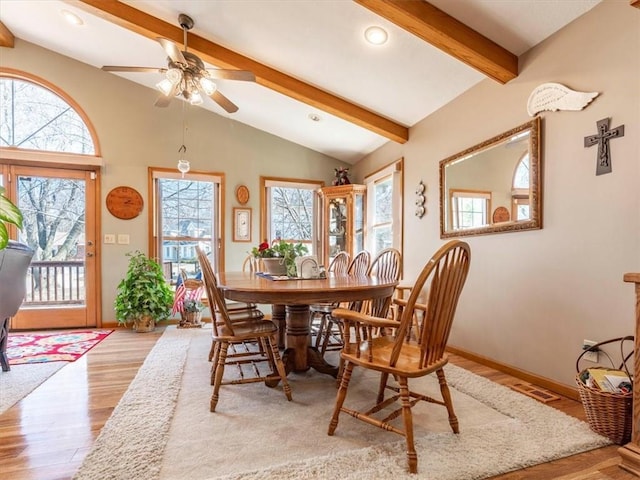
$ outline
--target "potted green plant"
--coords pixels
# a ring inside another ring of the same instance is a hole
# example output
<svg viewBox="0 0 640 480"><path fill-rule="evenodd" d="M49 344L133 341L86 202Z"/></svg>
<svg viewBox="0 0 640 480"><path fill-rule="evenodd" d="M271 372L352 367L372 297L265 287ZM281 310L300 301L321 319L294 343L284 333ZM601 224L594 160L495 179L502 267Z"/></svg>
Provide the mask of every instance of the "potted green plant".
<svg viewBox="0 0 640 480"><path fill-rule="evenodd" d="M130 257L127 273L117 287L117 295L114 303L116 316L118 323L125 326L132 321L135 331L140 332L154 331L156 322L166 320L170 315L173 302L173 293L165 279L161 266L155 261L139 251L126 254Z"/></svg>
<svg viewBox="0 0 640 480"><path fill-rule="evenodd" d="M6 224L14 224L18 229L22 230L23 215L16 205L11 202L5 194L6 190L4 187L0 186L0 251L7 247L9 240L8 228Z"/></svg>
<svg viewBox="0 0 640 480"><path fill-rule="evenodd" d="M308 251L307 247L301 243L296 244L282 240L274 241L271 246L265 241L258 246L253 248L251 253L255 257L261 258L268 273L275 275L283 275L296 276L296 272L295 257L305 255Z"/></svg>

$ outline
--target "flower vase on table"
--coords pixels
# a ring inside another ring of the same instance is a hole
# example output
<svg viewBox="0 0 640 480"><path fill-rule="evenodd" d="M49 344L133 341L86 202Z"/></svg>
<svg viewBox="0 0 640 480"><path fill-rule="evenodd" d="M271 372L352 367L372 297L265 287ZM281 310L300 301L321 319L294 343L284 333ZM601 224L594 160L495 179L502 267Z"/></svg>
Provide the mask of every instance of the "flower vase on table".
<svg viewBox="0 0 640 480"><path fill-rule="evenodd" d="M261 259L264 266L265 272L273 276L287 276L296 277L295 257L305 255L308 251L307 247L301 243L294 244L283 240L277 240L270 246L268 242L264 241L259 246L252 249L251 254L255 257Z"/></svg>
<svg viewBox="0 0 640 480"><path fill-rule="evenodd" d="M266 273L275 276L282 276L287 275L287 267L285 263L283 258L276 257L272 258L263 258L262 260Z"/></svg>

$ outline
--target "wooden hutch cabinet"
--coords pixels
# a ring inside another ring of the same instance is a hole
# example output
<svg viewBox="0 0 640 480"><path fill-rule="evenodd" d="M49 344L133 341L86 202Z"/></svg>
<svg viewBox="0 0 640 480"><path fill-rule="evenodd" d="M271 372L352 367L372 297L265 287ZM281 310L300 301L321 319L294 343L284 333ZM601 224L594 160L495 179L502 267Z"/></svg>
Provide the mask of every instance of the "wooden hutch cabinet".
<svg viewBox="0 0 640 480"><path fill-rule="evenodd" d="M366 185L351 184L347 185L323 187L319 190L322 214L321 229L322 253L318 260L327 268L335 255L341 251L346 251L352 258L355 254L364 249L365 201Z"/></svg>

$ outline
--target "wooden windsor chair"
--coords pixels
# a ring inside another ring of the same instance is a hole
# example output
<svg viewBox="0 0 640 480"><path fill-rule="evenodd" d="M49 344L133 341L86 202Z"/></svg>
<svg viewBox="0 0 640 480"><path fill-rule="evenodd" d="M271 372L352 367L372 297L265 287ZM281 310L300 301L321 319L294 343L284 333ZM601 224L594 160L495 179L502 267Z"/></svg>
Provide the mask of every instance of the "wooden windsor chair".
<svg viewBox="0 0 640 480"><path fill-rule="evenodd" d="M401 277L403 265L401 252L394 248L387 248L379 252L371 263L367 271L367 275L398 281ZM391 310L393 295L388 297L384 297L376 299L353 302L349 305L349 309L353 311L357 311L370 316L382 318L387 318ZM353 333L361 335L364 340L374 335L386 334L385 329L370 329ZM332 316L332 321L338 325L340 336L340 346L344 345L344 329L347 327L338 319ZM339 386L344 367L344 361L340 357L337 380Z"/></svg>
<svg viewBox="0 0 640 480"><path fill-rule="evenodd" d="M332 310L338 306L339 302L329 302L310 305L311 329L312 335L316 336L315 347L319 348L322 342L324 336L319 333L324 332ZM328 268L328 272L340 275L346 274L350 263L350 257L347 251L341 251L333 258Z"/></svg>
<svg viewBox="0 0 640 480"><path fill-rule="evenodd" d="M340 354L345 366L328 430L328 435L335 435L340 413L345 413L374 426L404 436L406 440L408 469L410 473L417 473L418 458L414 444L412 407L421 400L447 407L449 425L454 433L460 432L443 368L449 360L445 350L460 295L468 274L470 259L470 249L467 243L453 240L441 247L427 263L418 277L408 299L402 302L401 314L399 323L386 317L375 317L347 309L334 309L333 316L344 322L345 345ZM357 366L380 374L379 390L373 407L360 411L344 406L353 371ZM409 389L408 380L434 373L438 376L442 400L432 398ZM409 335L416 307L424 311L424 320L418 330ZM393 328L393 334L374 337L370 333L377 328ZM383 418L377 418L383 409L394 405L397 400L401 406ZM425 286L428 292L426 305L417 304L418 297ZM367 341L363 341L360 334L364 329L370 332ZM402 426L391 422L402 415ZM394 378L395 384L389 385L389 375ZM385 400L386 391L394 392ZM355 339L351 337L351 332L355 332Z"/></svg>
<svg viewBox="0 0 640 480"><path fill-rule="evenodd" d="M232 320L227 309L225 300L218 287L216 278L210 263L203 251L196 246L198 259L202 272L205 289L211 305L215 305L212 321L212 376L213 391L210 403L210 412L215 411L219 398L219 390L222 385L262 382L269 380L281 380L286 398L292 400L291 389L287 380L286 373L277 345L276 334L278 330L276 325L271 321L260 318L247 317L242 320ZM265 355L259 351L243 354L227 355L230 346L247 342L255 342L260 344ZM224 379L224 373L226 365L236 365L239 376L231 379ZM270 374L264 374L258 365L265 362L269 365ZM268 382L270 386L276 383Z"/></svg>
<svg viewBox="0 0 640 480"><path fill-rule="evenodd" d="M327 311L323 313L320 324L318 326L316 334L316 341L315 345L320 351L323 356L327 350L341 350L343 343L342 338L341 325L331 315L332 311L340 305L336 303L326 308ZM356 276L366 275L370 265L371 257L369 251L363 250L356 254L346 268L346 274ZM352 302L343 306L350 308L355 308L360 302Z"/></svg>
<svg viewBox="0 0 640 480"><path fill-rule="evenodd" d="M264 314L255 303L236 302L231 300L224 299L229 319L235 323L244 321L248 319L257 319L264 318ZM243 341L238 343L232 343L227 356L241 356L250 354L256 351L256 345L258 351L265 354L260 343ZM208 299L204 298L204 302L210 307L212 319L215 319L217 308L215 304L209 305ZM207 359L211 362L213 358L214 352L215 342L212 341L211 348ZM245 265L249 265L246 258L242 266L244 272ZM255 261L250 264L259 267L259 262ZM214 379L212 375L211 384L213 385ZM259 260L250 255L253 260Z"/></svg>
<svg viewBox="0 0 640 480"><path fill-rule="evenodd" d="M394 248L386 248L379 252L371 263L367 273L368 276L374 276L380 278L391 279L395 281L399 280L402 274L403 264L402 255L400 251ZM378 317L387 317L392 300L392 297L385 297L379 299L363 301L358 310L363 313Z"/></svg>

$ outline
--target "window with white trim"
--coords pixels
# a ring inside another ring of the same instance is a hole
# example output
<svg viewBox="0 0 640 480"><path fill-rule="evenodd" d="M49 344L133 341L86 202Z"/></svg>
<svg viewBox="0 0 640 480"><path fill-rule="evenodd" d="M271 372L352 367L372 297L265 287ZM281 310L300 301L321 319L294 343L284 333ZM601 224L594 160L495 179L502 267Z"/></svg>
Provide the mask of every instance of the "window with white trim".
<svg viewBox="0 0 640 480"><path fill-rule="evenodd" d="M219 269L219 254L221 214L219 205L220 187L222 179L218 174L186 173L183 178L179 172L152 169L151 173L153 181L152 204L154 209L153 238L153 255L163 267L167 279L175 282L183 269L190 276L194 276L199 270L195 247L198 246L209 255L215 270Z"/></svg>
<svg viewBox="0 0 640 480"><path fill-rule="evenodd" d="M491 210L491 192L485 191L460 190L452 189L449 191L450 199L451 213L450 217L452 222L451 229L464 229L485 226L489 224L489 213Z"/></svg>
<svg viewBox="0 0 640 480"><path fill-rule="evenodd" d="M530 172L529 153L526 152L515 167L512 185L512 219L516 221L531 219L530 208Z"/></svg>
<svg viewBox="0 0 640 480"><path fill-rule="evenodd" d="M387 166L364 179L367 187L367 208L366 249L374 256L383 249L392 247L402 251L402 223L403 219L402 176L403 161L399 160Z"/></svg>
<svg viewBox="0 0 640 480"><path fill-rule="evenodd" d="M318 252L318 237L317 232L318 212L317 196L316 191L323 186L322 182L307 180L301 180L265 177L261 177L263 214L260 243L266 240L269 244L276 240L283 240L293 243L301 243L306 246L310 255Z"/></svg>

